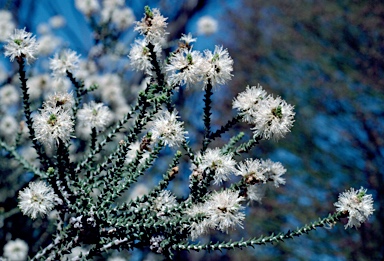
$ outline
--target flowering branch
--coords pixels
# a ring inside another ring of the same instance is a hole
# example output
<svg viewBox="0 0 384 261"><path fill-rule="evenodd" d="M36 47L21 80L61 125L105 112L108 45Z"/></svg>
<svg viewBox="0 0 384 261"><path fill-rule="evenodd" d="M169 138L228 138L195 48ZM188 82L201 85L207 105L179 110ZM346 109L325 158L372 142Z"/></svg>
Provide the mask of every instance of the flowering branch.
<svg viewBox="0 0 384 261"><path fill-rule="evenodd" d="M189 251L192 250L196 251L207 250L212 251L216 250L229 249L241 248L256 245L264 245L268 243L276 243L280 241L282 242L286 239L291 239L302 235L314 230L318 227L323 227L328 225L333 224L338 221L346 215L340 212L336 212L333 214L331 214L327 217L303 226L295 230L284 233L278 233L276 236L273 232L271 235L267 236L254 237L254 238L246 240L223 242L212 243L206 244L194 244L184 243L173 245L172 248L174 250L185 250Z"/></svg>
<svg viewBox="0 0 384 261"><path fill-rule="evenodd" d="M234 249L277 242L305 234L319 227L332 226L343 217L348 217L347 227L359 227L373 212L373 199L364 188L343 192L335 204L336 213L295 230L246 240L203 243L194 244L190 242L210 233L218 232L227 233L236 227L243 228L243 222L246 217L245 209L250 201L262 202L268 182L277 187L285 184L284 175L287 171L281 163L267 159L241 158L243 153L247 153L263 139L277 140L284 137L290 130L294 122L294 108L280 98L267 94L260 85L248 87L233 100L233 108L239 112L224 125L212 133L211 119L213 104L212 96L214 91L232 78L233 60L222 46L215 46L214 51L207 50L200 52L193 49L194 39L191 34L181 36L179 46L164 59L163 54L167 22L159 10L146 7L144 17L136 23L135 29L143 37L134 42L128 56L132 68L146 74L145 89L138 94L135 105L120 114L115 111L126 104L120 98L121 92L115 89L115 95L105 103L104 91L114 84L97 79L104 84L91 83L91 90L100 87L100 91L88 98L89 89L84 89L84 80L76 74L80 61L76 52L68 50L55 54L49 65L57 81L61 83L68 77L72 83L76 93L59 92L47 97L42 106L32 120L24 63L34 60L35 39L23 30L15 31L5 47L5 54L13 61L16 57L19 67L24 111L32 142L43 165L42 170L34 166L21 156L15 146L10 146L0 139L0 147L15 158L26 170L38 176L41 180L31 182L19 192L18 206L22 213L34 219L43 217L55 209L58 213L57 234L52 243L37 253L32 260L60 260L69 259L69 254L76 247L82 246L86 248L82 253L72 253L71 260L85 260L100 256L106 257L111 249L148 249L171 259L174 251ZM173 94L180 88L195 88L204 85L204 110L203 114L204 136L199 151L195 151L180 115L177 104L172 104ZM104 44L115 40L113 35L108 39L109 22L116 18L110 14L121 7L119 2L105 14L110 17L98 24L95 14L99 1L94 1L92 8L83 8ZM132 193L129 201L124 194L145 175L149 177L164 166L163 162L168 156L171 162L163 174L152 189L145 187L146 191L143 195ZM170 182L185 171L183 162L184 158L190 163L188 191L179 199L171 192ZM243 141L246 132L240 132L226 140L224 134L241 121L250 124L251 139ZM212 149L211 141L221 137L226 144ZM78 141L76 123L86 137ZM76 150L85 155L75 164L79 155ZM89 4L93 1L80 1L78 5ZM237 182L231 180L232 176L240 176ZM112 5L114 1L105 1L105 5ZM47 148L48 155L44 154L43 145ZM96 101L82 102L95 97ZM89 144L89 149L79 148ZM122 119L114 120L118 114Z"/></svg>

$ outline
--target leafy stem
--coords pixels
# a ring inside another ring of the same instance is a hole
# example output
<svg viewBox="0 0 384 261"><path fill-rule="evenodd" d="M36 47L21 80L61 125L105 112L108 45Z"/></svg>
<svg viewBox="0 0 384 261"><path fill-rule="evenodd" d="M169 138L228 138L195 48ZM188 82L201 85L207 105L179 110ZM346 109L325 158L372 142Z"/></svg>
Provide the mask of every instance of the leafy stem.
<svg viewBox="0 0 384 261"><path fill-rule="evenodd" d="M208 81L208 82L205 89L204 100L203 98L204 104L204 134L203 147L201 152L204 152L207 148L211 140L210 138L211 132L211 114L212 116L211 109L212 109L211 104L212 102L211 97L213 93L212 90L212 85L210 81Z"/></svg>
<svg viewBox="0 0 384 261"><path fill-rule="evenodd" d="M253 238L246 240L223 242L212 243L206 244L192 244L186 243L176 244L172 246L172 250L186 250L188 251L193 250L197 251L206 250L213 250L232 249L252 246L257 245L264 245L268 243L272 244L287 239L292 239L296 236L297 237L316 229L317 228L332 225L346 215L341 212L335 212L327 217L303 226L292 231L290 229L287 233L272 234L268 236L262 236Z"/></svg>
<svg viewBox="0 0 384 261"><path fill-rule="evenodd" d="M38 155L38 159L39 159L42 165L45 170L51 165L50 161L46 155L42 146L36 139L35 131L33 127L33 120L31 114L31 104L29 100L29 96L28 91L26 74L24 70L24 59L20 56L18 57L17 58L17 62L19 66L19 70L18 70L21 83L22 97L23 103L24 113L29 131L29 137L32 142L32 144Z"/></svg>

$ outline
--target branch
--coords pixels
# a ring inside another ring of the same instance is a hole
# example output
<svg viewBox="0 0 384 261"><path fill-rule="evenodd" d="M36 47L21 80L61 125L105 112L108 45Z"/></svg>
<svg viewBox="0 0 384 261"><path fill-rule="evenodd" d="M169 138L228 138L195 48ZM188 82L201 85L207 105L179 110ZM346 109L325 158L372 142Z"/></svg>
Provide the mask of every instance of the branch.
<svg viewBox="0 0 384 261"><path fill-rule="evenodd" d="M295 230L284 233L280 233L276 235L273 233L269 236L261 236L258 238L252 238L245 241L243 239L239 241L230 242L222 242L203 244L192 244L186 243L176 244L172 246L172 250L193 250L197 251L204 250L212 250L231 249L247 247L255 245L264 245L268 243L272 244L276 242L283 241L286 239L293 239L294 236L300 236L314 230L318 227L323 227L331 224L331 225L340 220L345 215L341 212L335 212L337 213L331 214L327 217L311 223Z"/></svg>

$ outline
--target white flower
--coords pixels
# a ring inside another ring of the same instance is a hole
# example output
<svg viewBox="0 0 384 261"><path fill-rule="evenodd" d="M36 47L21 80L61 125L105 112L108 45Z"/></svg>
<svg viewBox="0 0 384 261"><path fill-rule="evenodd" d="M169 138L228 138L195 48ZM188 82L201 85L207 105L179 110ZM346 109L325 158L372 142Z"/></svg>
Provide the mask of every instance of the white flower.
<svg viewBox="0 0 384 261"><path fill-rule="evenodd" d="M198 167L203 170L207 168L215 172L214 179L214 184L218 184L229 179L229 176L236 172L235 166L236 162L232 158L232 154L228 154L224 155L221 153L219 148L212 149L208 148L205 152L201 158L201 163Z"/></svg>
<svg viewBox="0 0 384 261"><path fill-rule="evenodd" d="M133 10L130 8L117 8L112 11L111 21L116 25L119 30L123 30L129 27L134 23L136 19L134 15Z"/></svg>
<svg viewBox="0 0 384 261"><path fill-rule="evenodd" d="M261 184L257 184L253 185L247 185L247 197L249 200L256 201L260 203L265 194L266 186L264 186Z"/></svg>
<svg viewBox="0 0 384 261"><path fill-rule="evenodd" d="M75 0L75 5L78 10L87 16L89 16L94 13L98 11L100 8L100 6L98 0Z"/></svg>
<svg viewBox="0 0 384 261"><path fill-rule="evenodd" d="M54 108L46 107L48 108L41 109L39 114L34 117L33 129L34 127L36 134L36 139L46 145L50 147L55 143L59 143L60 140L66 144L69 142L71 135L74 129L74 124L71 118L69 111L61 109L60 107Z"/></svg>
<svg viewBox="0 0 384 261"><path fill-rule="evenodd" d="M0 124L0 130L1 136L8 138L14 137L14 136L17 132L19 125L19 124L13 116L9 115L4 115L6 116L1 117Z"/></svg>
<svg viewBox="0 0 384 261"><path fill-rule="evenodd" d="M268 159L267 161L256 159L246 159L245 162L240 162L237 166L237 171L234 173L239 176L243 176L245 182L247 186L247 196L250 200L261 201L265 191L265 186L261 186L261 183L265 183L268 181L273 181L275 186L277 187L281 184L285 184L285 179L281 177L287 171L280 162L274 162Z"/></svg>
<svg viewBox="0 0 384 261"><path fill-rule="evenodd" d="M204 51L205 56L210 65L209 69L205 76L205 80L206 84L209 80L213 87L217 85L221 85L225 84L229 80L230 80L233 75L231 73L233 69L233 60L229 55L228 51L221 46L215 46L214 54L209 50Z"/></svg>
<svg viewBox="0 0 384 261"><path fill-rule="evenodd" d="M140 35L145 35L148 40L149 41L153 43L159 43L163 41L168 33L165 31L167 24L166 22L167 18L165 18L161 15L159 10L155 8L151 10L149 8L145 10L145 15L141 20L141 21L136 22L135 31L139 31Z"/></svg>
<svg viewBox="0 0 384 261"><path fill-rule="evenodd" d="M134 70L139 71L137 70L143 71L148 74L151 74L151 71L153 67L150 56L151 54L149 48L147 47L147 43L146 39L143 39L139 40L135 40L135 42L131 47L128 57L130 60L130 64L133 68Z"/></svg>
<svg viewBox="0 0 384 261"><path fill-rule="evenodd" d="M65 76L66 76L67 72L72 72L78 68L79 62L79 58L80 56L74 51L70 50L66 49L68 50L64 50L61 54L55 53L54 58L50 60L50 69L53 71L52 74L55 78L61 78Z"/></svg>
<svg viewBox="0 0 384 261"><path fill-rule="evenodd" d="M38 216L43 216L49 212L53 209L54 205L62 203L58 196L54 193L52 188L41 181L36 182L31 182L28 187L19 192L18 200L19 198L19 203L18 205L24 215L27 215L34 219Z"/></svg>
<svg viewBox="0 0 384 261"><path fill-rule="evenodd" d="M228 233L228 229L238 224L242 228L242 221L245 217L245 214L241 212L244 208L241 203L244 199L243 197L239 197L238 192L232 191L227 189L220 192L214 192L210 197L205 204L206 211L209 218L209 225L211 228L220 230L220 231Z"/></svg>
<svg viewBox="0 0 384 261"><path fill-rule="evenodd" d="M245 217L245 214L241 212L244 208L241 203L244 199L243 197L239 197L239 193L231 190L224 190L220 192L213 192L205 203L197 204L192 206L184 212L191 217L200 217L203 219L190 225L190 232L193 240L199 236L208 232L210 228L219 230L228 233L228 229L238 225L242 228L242 221Z"/></svg>
<svg viewBox="0 0 384 261"><path fill-rule="evenodd" d="M367 190L362 187L358 191L353 188L340 194L338 198L338 202L334 203L335 207L338 212L348 212L348 222L345 226L345 228L351 227L355 226L356 228L360 227L363 222L371 215L372 215L374 210L373 206L373 202L372 195L366 195Z"/></svg>
<svg viewBox="0 0 384 261"><path fill-rule="evenodd" d="M37 31L40 35L44 35L50 33L51 31L51 29L49 25L48 24L48 23L41 22L43 23L39 23L37 27Z"/></svg>
<svg viewBox="0 0 384 261"><path fill-rule="evenodd" d="M130 26L134 23L136 19L132 9L127 7L123 7L124 3L124 1L116 1L112 0L114 1L104 1L103 6L104 4L104 7L101 13L102 21L105 23L110 22L114 23L117 27L117 29L122 31Z"/></svg>
<svg viewBox="0 0 384 261"><path fill-rule="evenodd" d="M39 55L49 55L61 44L61 40L57 37L51 34L47 34L42 36L38 39L38 51Z"/></svg>
<svg viewBox="0 0 384 261"><path fill-rule="evenodd" d="M0 104L5 107L10 105L15 104L20 100L20 95L16 87L10 84L7 84L0 88Z"/></svg>
<svg viewBox="0 0 384 261"><path fill-rule="evenodd" d="M168 63L165 68L169 75L169 81L173 84L179 84L184 85L185 83L188 87L202 81L204 76L207 72L209 70L210 66L206 59L204 59L201 53L197 51L193 51L185 48L181 51L173 54L170 58Z"/></svg>
<svg viewBox="0 0 384 261"><path fill-rule="evenodd" d="M177 111L175 110L171 113L168 111L163 111L157 115L158 116L154 119L152 127L151 126L152 139L155 140L159 139L163 141L165 145L167 145L171 147L176 146L180 146L183 141L185 140L185 136L188 132L184 130L183 122L178 120L179 116L177 116Z"/></svg>
<svg viewBox="0 0 384 261"><path fill-rule="evenodd" d="M273 139L277 140L283 137L288 132L293 125L295 112L293 110L294 107L288 104L283 100L280 97L274 98L272 96L268 96L267 99L262 100L259 104L260 107L255 114L253 124L256 126L251 129L254 130L254 136L259 136L265 139L275 138Z"/></svg>
<svg viewBox="0 0 384 261"><path fill-rule="evenodd" d="M52 93L53 92L68 92L71 86L71 83L69 79L67 78L58 78L55 80L51 81L51 84L50 89L47 90L47 91Z"/></svg>
<svg viewBox="0 0 384 261"><path fill-rule="evenodd" d="M6 10L0 10L0 17L2 18L0 21L0 42L5 42L7 39L12 33L15 28L15 24L12 20L12 13Z"/></svg>
<svg viewBox="0 0 384 261"><path fill-rule="evenodd" d="M181 36L180 41L182 41L186 43L184 44L190 45L191 43L196 41L196 38L193 38L191 33L186 34L188 35L182 34L182 38Z"/></svg>
<svg viewBox="0 0 384 261"><path fill-rule="evenodd" d="M153 205L153 209L157 212L157 216L163 216L165 215L165 211L173 208L177 206L178 204L176 198L171 192L167 190L162 190L164 191L161 191L158 197L154 200Z"/></svg>
<svg viewBox="0 0 384 261"><path fill-rule="evenodd" d="M238 96L234 99L233 103L233 107L234 109L238 109L240 111L239 115L243 116L243 121L250 123L254 121L254 118L259 107L259 102L267 98L267 92L261 88L263 87L259 85L256 87L257 86L253 86L251 87L247 86L245 91L238 94Z"/></svg>
<svg viewBox="0 0 384 261"><path fill-rule="evenodd" d="M92 128L96 128L97 132L104 131L106 127L110 124L113 118L113 115L107 106L106 106L102 103L96 103L92 101L88 104L84 104L82 109L79 110L77 115L79 120L83 126L88 126Z"/></svg>
<svg viewBox="0 0 384 261"><path fill-rule="evenodd" d="M256 159L255 160L251 159L246 159L245 162L240 162L237 167L238 169L235 173L235 175L242 176L243 176L246 183L249 184L253 185L260 182L265 183L267 179L266 175L265 174L267 170L263 167L260 160Z"/></svg>
<svg viewBox="0 0 384 261"><path fill-rule="evenodd" d="M191 223L189 228L191 235L192 240L194 240L200 236L201 235L205 234L209 231L210 227L209 225L210 221L207 217L207 208L202 204L195 204L185 210L185 212L188 216L193 217L205 217L204 219L200 220L197 222L193 222Z"/></svg>
<svg viewBox="0 0 384 261"><path fill-rule="evenodd" d="M24 29L15 29L13 34L11 34L7 40L7 44L4 46L5 52L4 51L5 56L10 56L10 61L13 61L17 57L21 57L25 58L27 63L31 62L35 60L34 54L36 53L37 49L36 39L35 36L32 36L32 33L26 32L24 27Z"/></svg>
<svg viewBox="0 0 384 261"><path fill-rule="evenodd" d="M12 13L6 10L0 10L0 18L1 16L0 23L0 42L2 42L6 41L6 40L15 28L15 25L13 21L12 20Z"/></svg>
<svg viewBox="0 0 384 261"><path fill-rule="evenodd" d="M217 32L218 27L218 23L216 19L215 19L210 16L202 16L197 22L197 27L198 34L206 35L210 35L216 32Z"/></svg>
<svg viewBox="0 0 384 261"><path fill-rule="evenodd" d="M121 86L122 86L121 79L118 74L107 74L100 76L97 81L99 85L99 87L96 91L101 93L102 101L107 103L111 106L121 106L121 100L124 100L124 97Z"/></svg>
<svg viewBox="0 0 384 261"><path fill-rule="evenodd" d="M271 96L267 96L267 94L260 85L257 86L247 87L246 91L239 94L233 102L233 108L239 109L244 121L256 125L252 128L254 131L254 135L267 139L273 138L277 140L285 135L293 125L295 114L292 107L279 97L275 98Z"/></svg>
<svg viewBox="0 0 384 261"><path fill-rule="evenodd" d="M29 78L28 83L29 87L28 92L30 96L31 99L34 100L40 98L43 92L47 91L51 86L52 81L49 75L50 74L38 74L40 75L33 76Z"/></svg>
<svg viewBox="0 0 384 261"><path fill-rule="evenodd" d="M57 29L58 28L64 27L66 23L66 19L63 16L59 15L54 15L56 16L52 16L49 20L49 23L52 27L53 28Z"/></svg>
<svg viewBox="0 0 384 261"><path fill-rule="evenodd" d="M97 67L96 63L92 60L87 60L81 59L79 62L79 68L76 70L75 75L76 77L85 81L85 86L89 86L92 84L88 84L89 80L92 80L92 76L93 78L96 73L97 69Z"/></svg>
<svg viewBox="0 0 384 261"><path fill-rule="evenodd" d="M275 187L279 187L280 184L285 184L285 179L280 176L284 175L286 172L286 170L283 165L279 162L274 162L269 159L265 160L261 160L261 164L263 168L264 168L266 172L265 173L266 179L274 182Z"/></svg>
<svg viewBox="0 0 384 261"><path fill-rule="evenodd" d="M26 242L20 239L15 239L17 240L11 240L7 242L4 246L3 251L3 255L6 259L7 260L23 261L27 259L28 253L29 248Z"/></svg>
<svg viewBox="0 0 384 261"><path fill-rule="evenodd" d="M50 108L60 108L63 110L69 111L71 114L72 110L72 109L75 103L72 93L59 92L49 96L46 101L45 101L43 106L45 109Z"/></svg>

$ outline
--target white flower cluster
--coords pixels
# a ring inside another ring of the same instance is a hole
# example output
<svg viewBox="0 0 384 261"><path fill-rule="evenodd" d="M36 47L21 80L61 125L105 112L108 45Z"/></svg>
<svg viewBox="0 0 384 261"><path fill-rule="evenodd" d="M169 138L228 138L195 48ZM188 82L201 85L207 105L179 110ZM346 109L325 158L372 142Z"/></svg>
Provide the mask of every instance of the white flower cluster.
<svg viewBox="0 0 384 261"><path fill-rule="evenodd" d="M6 10L0 10L0 18L1 16L0 23L0 42L2 42L6 41L9 36L15 28L15 24L12 19L12 13Z"/></svg>
<svg viewBox="0 0 384 261"><path fill-rule="evenodd" d="M179 84L184 85L185 83L188 87L202 81L205 74L204 73L208 71L208 63L199 51L195 51L187 48L183 48L183 49L176 53L171 56L167 65L165 69L169 74L169 80L171 84Z"/></svg>
<svg viewBox="0 0 384 261"><path fill-rule="evenodd" d="M39 114L35 115L34 120L33 127L36 133L36 139L49 147L56 143L57 144L61 141L66 144L70 141L71 134L74 130L74 124L72 118L72 107L74 103L72 94L63 93L61 94L57 94L50 96L44 104Z"/></svg>
<svg viewBox="0 0 384 261"><path fill-rule="evenodd" d="M218 24L217 20L210 16L202 16L197 22L197 30L198 34L205 35L210 35L216 33L218 29Z"/></svg>
<svg viewBox="0 0 384 261"><path fill-rule="evenodd" d="M38 40L38 54L40 55L47 56L51 54L62 42L63 41L59 38L51 34L48 34L47 32L47 34L40 36Z"/></svg>
<svg viewBox="0 0 384 261"><path fill-rule="evenodd" d="M293 111L294 107L288 104L279 97L274 98L273 96L267 94L260 85L258 86L247 87L245 91L239 94L233 101L233 108L240 110L239 114L243 117L243 121L253 125L254 135L256 137L260 137L266 139L272 138L277 140L285 136L290 130L293 125L295 112Z"/></svg>
<svg viewBox="0 0 384 261"><path fill-rule="evenodd" d="M151 10L148 8L146 8L145 16L140 20L142 21L137 21L134 30L139 32L140 34L145 36L147 40L153 44L160 43L164 41L166 36L169 32L166 32L167 23L166 22L167 18L166 18L161 15L159 10L155 8Z"/></svg>
<svg viewBox="0 0 384 261"><path fill-rule="evenodd" d="M206 50L202 53L192 49L191 42L197 41L190 34L181 36L179 48L171 54L164 68L168 75L168 80L171 85L183 85L192 86L204 82L204 89L208 83L214 87L224 84L232 78L233 64L233 59L229 56L228 51L221 46L216 46L214 51ZM149 43L154 45L153 51L157 60L160 60L161 54L161 44L166 34L165 30L166 26L165 19L159 13L157 9L153 9L153 11L147 11L146 16L136 25L135 30L139 31L145 38L140 40L136 40L132 46L128 56L130 60L130 65L136 70L144 71L147 75L152 75L153 63L152 65L151 51L149 47Z"/></svg>
<svg viewBox="0 0 384 261"><path fill-rule="evenodd" d="M135 40L135 42L132 46L130 51L128 57L130 60L130 64L133 69L138 71L142 71L146 73L147 74L151 75L152 73L153 66L151 62L152 60L151 56L151 52L147 46L148 45L148 41L144 38L139 40L139 39ZM157 44L156 43L154 52L155 50L156 57L160 57L161 51L161 47Z"/></svg>
<svg viewBox="0 0 384 261"><path fill-rule="evenodd" d="M106 106L102 103L96 103L92 101L88 104L84 104L82 109L79 110L77 116L81 125L85 127L94 128L99 132L104 131L106 127L110 124L113 119L113 115L107 106Z"/></svg>
<svg viewBox="0 0 384 261"><path fill-rule="evenodd" d="M81 0L76 0L75 3L76 8L81 12L87 16L89 16L94 13L98 11L99 11L100 7L99 1L97 0L85 0L87 1Z"/></svg>
<svg viewBox="0 0 384 261"><path fill-rule="evenodd" d="M1 117L0 124L0 135L6 139L8 139L13 138L16 133L17 133L19 126L19 124L14 116L8 115L4 115L6 116Z"/></svg>
<svg viewBox="0 0 384 261"><path fill-rule="evenodd" d="M208 173L214 172L213 179L215 186L229 180L231 175L242 176L247 186L247 195L250 200L260 201L266 188L260 185L268 182L273 182L275 187L285 184L285 179L281 176L285 174L286 170L280 162L274 162L269 159L265 160L253 159L247 159L243 162L239 162L237 166L232 154L222 154L219 148L212 149L208 148L203 155L197 155L197 159L199 163L198 167L192 164L191 170L193 171L191 177L200 173L200 175L205 171Z"/></svg>
<svg viewBox="0 0 384 261"><path fill-rule="evenodd" d="M281 184L285 184L285 179L280 176L285 174L286 170L280 162L274 162L269 159L265 160L253 159L246 159L245 162L240 162L238 165L238 169L235 175L243 176L247 184L265 183L268 181L273 181L275 186L277 187Z"/></svg>
<svg viewBox="0 0 384 261"><path fill-rule="evenodd" d="M177 84L191 86L195 85L201 82L204 82L204 89L208 83L214 87L225 84L232 77L233 61L227 50L220 46L216 46L213 53L209 50L204 50L204 55L198 51L192 50L192 46L188 44L184 48L180 48L170 56L168 64L164 67L168 74L168 79L171 85ZM194 39L187 39L190 41L194 41ZM183 40L187 38L183 35Z"/></svg>
<svg viewBox="0 0 384 261"><path fill-rule="evenodd" d="M32 36L32 33L26 32L24 27L24 29L15 29L13 34L10 35L7 39L6 45L4 46L5 52L4 51L5 56L10 56L10 61L14 61L15 57L25 58L27 63L34 61L36 59L34 55L36 54L37 48L36 40L35 36Z"/></svg>
<svg viewBox="0 0 384 261"><path fill-rule="evenodd" d="M49 20L49 24L51 25L53 29L56 29L64 27L66 24L66 20L64 16L60 15L54 15L56 16L52 16Z"/></svg>
<svg viewBox="0 0 384 261"><path fill-rule="evenodd" d="M353 188L344 192L339 195L338 202L334 203L337 211L342 212L348 213L348 222L345 226L345 228L351 227L355 226L356 228L360 227L363 222L365 222L368 217L373 214L374 209L373 206L373 200L372 195L366 195L367 190L362 187L358 191Z"/></svg>
<svg viewBox="0 0 384 261"><path fill-rule="evenodd" d="M285 174L286 170L280 162L274 162L269 159L265 160L253 159L247 159L243 162L240 162L237 166L237 170L234 175L242 176L247 186L246 196L250 200L261 202L265 192L266 186L261 185L269 181L273 182L275 187L279 187L280 185L285 184L285 179L280 176Z"/></svg>
<svg viewBox="0 0 384 261"><path fill-rule="evenodd" d="M193 222L190 227L191 238L195 239L201 235L207 233L211 229L216 229L228 233L229 229L237 225L242 226L242 221L245 217L245 214L241 211L245 208L241 204L244 198L239 196L238 192L227 189L220 192L214 192L205 203L194 205L189 209L186 212L189 216L197 218L202 218L202 220L198 222Z"/></svg>
<svg viewBox="0 0 384 261"><path fill-rule="evenodd" d="M209 172L212 171L214 172L214 184L219 184L223 182L228 180L231 174L235 173L235 169L236 161L232 159L233 154L225 154L227 155L222 154L219 148L212 149L208 148L202 156L198 156L200 163L198 169L201 174L205 170ZM196 168L193 164L192 168L196 170Z"/></svg>
<svg viewBox="0 0 384 261"><path fill-rule="evenodd" d="M43 216L53 209L56 204L62 204L62 202L54 192L52 188L41 181L36 182L31 182L28 187L23 190L19 192L19 207L24 215L29 215L32 219L36 219L38 215L39 216Z"/></svg>
<svg viewBox="0 0 384 261"><path fill-rule="evenodd" d="M72 72L79 67L79 56L75 51L69 50L65 50L61 53L55 53L54 57L50 61L50 69L52 70L52 74L54 78L59 79L63 79L61 78L66 77L67 72Z"/></svg>
<svg viewBox="0 0 384 261"><path fill-rule="evenodd" d="M178 120L179 116L177 116L177 111L175 110L171 113L168 111L164 111L160 112L154 120L152 124L151 131L153 140L157 140L159 139L163 141L165 145L167 145L171 147L176 146L180 146L185 139L185 136L188 132L184 130L183 122Z"/></svg>
<svg viewBox="0 0 384 261"><path fill-rule="evenodd" d="M204 51L205 58L209 65L204 79L207 84L208 80L213 86L222 85L231 79L233 75L231 73L233 69L233 60L229 55L228 51L221 46L215 46L215 49L213 53L209 50Z"/></svg>
<svg viewBox="0 0 384 261"><path fill-rule="evenodd" d="M157 198L154 200L153 205L153 209L157 212L157 216L162 217L164 217L166 214L166 210L172 209L178 205L177 202L176 198L171 192L167 190L162 190L164 191L161 191Z"/></svg>
<svg viewBox="0 0 384 261"><path fill-rule="evenodd" d="M162 45L165 41L165 38L168 33L166 31L167 24L166 22L167 18L164 18L160 13L158 9L151 9L153 10L146 9L145 16L141 20L136 22L135 30L145 37L142 39L136 39L134 44L132 44L128 57L130 60L130 64L133 69L139 71L144 71L148 75L152 75L152 71L153 67L151 55L155 55L156 59L159 60L161 56L162 50ZM153 44L153 51L150 51L149 44Z"/></svg>
<svg viewBox="0 0 384 261"><path fill-rule="evenodd" d="M20 99L20 95L17 88L14 85L10 84L5 84L7 85L3 85L0 90L0 108L4 110L5 111L6 110L8 106L16 104Z"/></svg>
<svg viewBox="0 0 384 261"><path fill-rule="evenodd" d="M265 173L267 171L262 165L261 161L257 159L246 159L245 162L240 162L238 165L238 169L235 174L239 176L243 176L247 184L265 183L267 180Z"/></svg>
<svg viewBox="0 0 384 261"><path fill-rule="evenodd" d="M102 22L106 22L110 21L117 26L117 29L121 31L124 30L129 27L134 23L136 19L132 9L124 6L124 1L118 1L104 0L103 3L103 8L101 12Z"/></svg>
<svg viewBox="0 0 384 261"><path fill-rule="evenodd" d="M3 251L3 255L6 259L5 260L23 261L27 260L29 247L28 246L26 242L20 239L14 239L16 240L11 240L7 242L4 246ZM1 258L0 256L0 260L4 260Z"/></svg>
<svg viewBox="0 0 384 261"><path fill-rule="evenodd" d="M75 3L77 9L85 15L89 17L91 16L95 17L96 16L100 17L100 22L104 25L109 24L113 25L116 30L122 31L133 25L136 18L132 9L125 6L125 1L121 0L103 0L101 6L98 0L76 0Z"/></svg>

